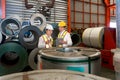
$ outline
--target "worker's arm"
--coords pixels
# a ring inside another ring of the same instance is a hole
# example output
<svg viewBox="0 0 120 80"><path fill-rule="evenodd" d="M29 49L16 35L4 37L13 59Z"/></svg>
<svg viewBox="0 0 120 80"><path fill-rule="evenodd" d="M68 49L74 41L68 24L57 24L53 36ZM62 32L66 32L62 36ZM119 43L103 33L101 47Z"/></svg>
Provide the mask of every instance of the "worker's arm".
<svg viewBox="0 0 120 80"><path fill-rule="evenodd" d="M70 33L67 33L64 40L66 41L67 46L72 46L72 42L71 38Z"/></svg>
<svg viewBox="0 0 120 80"><path fill-rule="evenodd" d="M38 48L45 48L45 40L44 42L43 37L40 37L38 43Z"/></svg>

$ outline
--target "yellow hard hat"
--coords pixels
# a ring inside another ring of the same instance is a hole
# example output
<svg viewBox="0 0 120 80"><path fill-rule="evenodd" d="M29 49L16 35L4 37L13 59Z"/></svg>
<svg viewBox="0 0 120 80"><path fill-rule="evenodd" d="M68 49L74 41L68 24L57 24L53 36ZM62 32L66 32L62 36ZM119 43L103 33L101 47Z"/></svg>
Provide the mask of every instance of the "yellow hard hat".
<svg viewBox="0 0 120 80"><path fill-rule="evenodd" d="M58 26L61 27L66 27L66 22L62 21L58 23Z"/></svg>

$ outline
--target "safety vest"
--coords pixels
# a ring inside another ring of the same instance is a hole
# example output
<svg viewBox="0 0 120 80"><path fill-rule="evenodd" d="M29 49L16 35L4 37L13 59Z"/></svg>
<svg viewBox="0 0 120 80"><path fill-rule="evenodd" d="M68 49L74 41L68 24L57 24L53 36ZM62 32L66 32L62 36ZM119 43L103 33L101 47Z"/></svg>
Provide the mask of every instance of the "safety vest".
<svg viewBox="0 0 120 80"><path fill-rule="evenodd" d="M51 48L53 43L53 39L52 38L48 38L48 36L46 34L42 36L45 42L45 48ZM51 41L48 43L46 42Z"/></svg>
<svg viewBox="0 0 120 80"><path fill-rule="evenodd" d="M64 31L61 35L59 32L58 37L58 39L64 39L65 35L66 37L67 31ZM63 46L59 44L58 47L62 47Z"/></svg>

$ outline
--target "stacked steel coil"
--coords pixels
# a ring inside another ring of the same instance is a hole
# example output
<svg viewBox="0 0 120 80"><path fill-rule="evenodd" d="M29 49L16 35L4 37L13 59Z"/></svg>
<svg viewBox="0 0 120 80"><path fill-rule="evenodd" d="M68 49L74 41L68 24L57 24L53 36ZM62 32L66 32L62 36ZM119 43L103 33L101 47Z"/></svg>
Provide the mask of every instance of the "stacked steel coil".
<svg viewBox="0 0 120 80"><path fill-rule="evenodd" d="M33 14L29 22L30 22L30 24L24 25L22 25L22 19L19 18L21 17L15 16L11 16L4 19L0 21L0 53L1 51L0 58L0 75L3 75L11 73L18 72L24 70L27 65L28 67L28 58L29 54L32 50L33 49L37 47L38 42L39 38L43 33L43 31L41 31L45 28L46 24L46 20L45 17L41 14L35 13L37 14ZM35 25L34 20L36 20L36 18L40 20L39 21L41 24L39 26ZM34 68L33 68L30 66L32 69L36 69ZM30 55L32 55L31 53Z"/></svg>

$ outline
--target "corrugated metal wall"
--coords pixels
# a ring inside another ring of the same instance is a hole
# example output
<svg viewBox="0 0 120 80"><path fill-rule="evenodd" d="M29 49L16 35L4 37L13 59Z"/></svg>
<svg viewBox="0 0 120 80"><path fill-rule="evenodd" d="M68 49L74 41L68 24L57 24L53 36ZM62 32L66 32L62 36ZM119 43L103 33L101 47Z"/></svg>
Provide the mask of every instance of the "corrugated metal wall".
<svg viewBox="0 0 120 80"><path fill-rule="evenodd" d="M26 9L25 5L25 1L23 0L6 0L6 17L10 16L19 15L22 19L23 20L29 20L32 14L36 12L37 4L38 6L40 2L41 3L43 4L50 1L51 0L28 0L28 3L34 5L33 8L29 9ZM48 23L59 22L57 21L65 20L66 22L67 18L67 1L65 0L55 0L55 3L53 8L51 8L51 16L49 20L48 19Z"/></svg>

